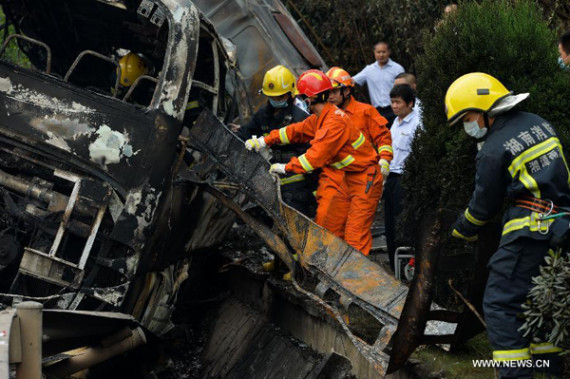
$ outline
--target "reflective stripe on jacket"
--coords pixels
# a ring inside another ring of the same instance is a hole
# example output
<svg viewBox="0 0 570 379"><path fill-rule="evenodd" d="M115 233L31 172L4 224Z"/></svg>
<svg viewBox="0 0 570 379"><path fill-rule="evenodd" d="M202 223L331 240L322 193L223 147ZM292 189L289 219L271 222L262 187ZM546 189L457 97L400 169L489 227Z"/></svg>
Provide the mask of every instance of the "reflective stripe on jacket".
<svg viewBox="0 0 570 379"><path fill-rule="evenodd" d="M319 117L312 115L301 122L290 125L279 130L273 130L269 135L265 137L265 141L268 145L301 143L310 141L311 147L302 155L292 158L286 166L287 172L302 173L310 172L327 165L346 171L362 171L369 167L378 163L378 154L372 145L352 123L345 113L332 104L326 103Z"/></svg>
<svg viewBox="0 0 570 379"><path fill-rule="evenodd" d="M388 122L372 105L356 101L352 95L348 104L344 110L349 116L353 124L363 133L365 138L372 143L377 150L381 158L390 162L393 157L392 142L391 133L388 127Z"/></svg>
<svg viewBox="0 0 570 379"><path fill-rule="evenodd" d="M510 111L497 117L489 130L482 148L476 156L476 169L475 188L468 207L455 224L454 235L461 238L472 239L476 236L479 229L496 215L502 207L505 196L513 199L528 196L551 200L557 205L564 206L570 205L570 175L561 144L556 132L549 122L534 114L516 111ZM541 221L538 213L518 207L512 207L505 213L501 246L523 236L538 239L548 239L550 226L557 220Z"/></svg>

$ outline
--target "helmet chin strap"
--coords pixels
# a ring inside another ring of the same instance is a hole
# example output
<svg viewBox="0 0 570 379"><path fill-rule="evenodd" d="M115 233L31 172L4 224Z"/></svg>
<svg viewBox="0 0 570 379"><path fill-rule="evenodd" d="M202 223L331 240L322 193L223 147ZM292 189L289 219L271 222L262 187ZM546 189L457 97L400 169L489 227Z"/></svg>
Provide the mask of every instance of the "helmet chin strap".
<svg viewBox="0 0 570 379"><path fill-rule="evenodd" d="M342 100L341 104L342 108L344 108L348 105L347 103L350 98L350 93L348 97L344 94L344 87L341 86L340 89L341 94L342 98Z"/></svg>

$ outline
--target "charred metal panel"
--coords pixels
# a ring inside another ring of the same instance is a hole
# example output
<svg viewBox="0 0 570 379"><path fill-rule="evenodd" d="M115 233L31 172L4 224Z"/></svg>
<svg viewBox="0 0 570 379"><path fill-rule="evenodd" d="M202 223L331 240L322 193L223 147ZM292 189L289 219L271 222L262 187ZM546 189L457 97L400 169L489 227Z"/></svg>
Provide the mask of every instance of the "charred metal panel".
<svg viewBox="0 0 570 379"><path fill-rule="evenodd" d="M180 121L183 119L194 72L197 63L196 58L198 50L198 40L200 25L199 13L190 0L163 0L155 3L162 5L166 8L167 18L171 26L164 64L165 70L163 78L159 84L160 93L155 102L164 113Z"/></svg>
<svg viewBox="0 0 570 379"><path fill-rule="evenodd" d="M283 203L280 198L276 176L268 173L269 163L258 154L246 151L242 142L226 128L210 113L204 111L191 131L191 145L206 155L227 177L227 181L238 184L241 192L261 206L275 222L273 229L276 238L269 237L266 230L253 223L253 228L285 262L291 262L290 255L296 253L307 277L303 279L303 274L294 265L290 266L299 282L296 286L298 290L317 301L336 318L349 337L365 358L373 362L378 372L384 374L388 366L388 342L396 327L407 293L407 288L384 270L340 239ZM212 170L194 172L185 176L189 180L193 177L198 181L209 184L217 191L226 195L229 203L235 194L223 188L228 186L207 177ZM287 241L289 247L281 241Z"/></svg>
<svg viewBox="0 0 570 379"><path fill-rule="evenodd" d="M120 7L102 1L52 0L2 0L3 8L18 30L41 41L50 47L53 59L53 71L62 77L67 73L72 64L81 53L87 50L93 50L104 56L110 56L115 53L114 49L121 48L144 54L152 61L160 75L151 108L160 110L166 115L182 121L195 67L201 18L198 12L190 0L155 0L147 2L153 5L139 12L140 0L124 1ZM43 67L45 63L45 53L38 47L25 46L26 53L37 67ZM106 68L103 72L96 65L91 68L104 81L113 73L113 69Z"/></svg>
<svg viewBox="0 0 570 379"><path fill-rule="evenodd" d="M248 91L257 108L265 101L263 97L257 96L258 91L261 87L264 74L271 67L281 64L285 65L297 75L310 68L325 68L326 64L312 45L308 43L308 39L296 23L283 4L278 0L249 1L239 0L194 0L195 5L213 22L220 34L229 39L237 46L237 60L242 74L248 86Z"/></svg>
<svg viewBox="0 0 570 379"><path fill-rule="evenodd" d="M163 333L170 327L169 318L177 291L186 274L189 232L193 222L170 223L182 219L200 223L205 214L184 213L188 208L185 187L174 188L173 175L182 160L184 149L178 141L196 63L200 32L210 30L210 41L219 41L214 29L188 0L150 1L148 9L139 10L140 0L130 0L115 4L98 1L18 1L4 0L1 4L18 29L47 44L53 54L53 75L15 67L0 61L0 180L0 240L7 249L0 269L5 280L0 293L7 292L3 301L31 297L42 300L47 307L70 309L119 309L135 314L152 332ZM149 107L123 101L114 93L101 94L101 87L86 87L72 80L78 76L70 66L77 57L94 48L92 54L111 66L110 70L97 77L102 83L116 71L116 61L111 57L117 47L128 48L145 54L157 67L156 88ZM45 44L36 43L41 50L20 43L20 47L40 68ZM219 222L227 227L229 211L225 210L226 217ZM217 56L225 68L226 55ZM194 247L203 241L197 235Z"/></svg>
<svg viewBox="0 0 570 379"><path fill-rule="evenodd" d="M144 112L141 108L87 92L62 82L54 78L17 71L12 67L0 62L0 128L0 133L31 145L40 150L67 161L71 155L85 166L94 166L107 173L122 189L126 190L140 186L148 176L147 172L151 165L148 160L151 153L147 147L155 145L150 139L154 134L156 114Z"/></svg>
<svg viewBox="0 0 570 379"><path fill-rule="evenodd" d="M159 202L176 156L177 137L180 127L173 118L131 104L123 103L73 87L56 79L13 70L10 66L0 63L0 110L0 134L24 144L47 157L53 157L63 164L69 164L111 183L124 202L113 234L114 238L130 246L141 246L148 236L147 231Z"/></svg>

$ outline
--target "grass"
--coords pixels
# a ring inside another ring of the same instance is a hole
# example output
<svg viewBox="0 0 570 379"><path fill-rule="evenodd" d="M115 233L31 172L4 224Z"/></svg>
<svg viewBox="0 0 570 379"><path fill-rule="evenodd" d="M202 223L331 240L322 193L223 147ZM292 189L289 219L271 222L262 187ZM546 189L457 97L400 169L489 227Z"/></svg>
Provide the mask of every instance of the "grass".
<svg viewBox="0 0 570 379"><path fill-rule="evenodd" d="M429 378L494 378L494 370L491 368L474 368L472 361L476 359L491 359L492 355L492 350L485 332L470 339L463 347L453 352L447 352L435 346L429 346L416 350L410 359L420 361L421 371L429 373Z"/></svg>

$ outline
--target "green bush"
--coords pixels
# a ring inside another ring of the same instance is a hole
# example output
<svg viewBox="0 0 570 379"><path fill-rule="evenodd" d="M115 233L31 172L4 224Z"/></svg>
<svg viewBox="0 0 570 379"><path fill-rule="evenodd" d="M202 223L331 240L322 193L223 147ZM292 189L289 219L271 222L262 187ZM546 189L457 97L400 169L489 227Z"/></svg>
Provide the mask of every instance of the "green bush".
<svg viewBox="0 0 570 379"><path fill-rule="evenodd" d="M446 90L455 79L469 72L484 72L496 77L509 89L516 93L530 92L530 98L518 105L518 109L535 113L550 121L559 132L568 161L570 154L570 120L568 115L570 92L570 75L557 65L557 33L549 29L540 9L531 0L509 1L484 0L480 3L461 3L457 13L450 17L433 32L425 32L423 40L425 53L417 59L419 97L423 103L423 129L412 143L412 151L408 159L403 180L406 191L405 209L399 223L401 236L415 236L420 215L439 208L449 208L461 211L466 207L474 187L476 144L474 139L466 135L461 126L447 127L444 109L444 98ZM451 306L437 294L445 293L447 277L436 280L436 301L445 306ZM467 274L454 275L454 279L470 278ZM449 250L445 245L442 251Z"/></svg>
<svg viewBox="0 0 570 379"><path fill-rule="evenodd" d="M473 189L474 171L475 141L464 133L461 127L447 127L444 111L444 96L449 85L458 77L469 72L484 72L496 77L509 89L516 93L530 92L531 97L518 107L540 115L556 127L566 148L566 155L570 150L570 120L568 116L568 100L570 96L570 75L557 66L557 34L549 29L540 9L532 1L498 1L486 0L479 3L462 3L456 13L439 26L435 32L424 33L425 53L418 58L418 91L424 108L423 115L424 131L420 133L413 143L412 152L407 162L404 184L407 191L406 207L403 217L403 235L413 235L418 215L441 207L464 209Z"/></svg>
<svg viewBox="0 0 570 379"><path fill-rule="evenodd" d="M392 49L392 59L403 65L405 69L413 71L414 60L421 51L421 30L425 28L433 28L434 23L441 14L446 2L439 0L408 0L402 1L378 0L283 0L304 31L330 66L336 65L341 66L354 75L367 65L374 61L372 50L375 43L381 41L388 41ZM321 41L322 45L301 20L299 15L291 5L292 3L308 22Z"/></svg>
<svg viewBox="0 0 570 379"><path fill-rule="evenodd" d="M4 54L1 59L5 60L12 63L23 67L30 68L31 66L30 62L26 55L21 51L17 44L17 40L12 40L9 44ZM14 34L15 32L13 25L9 25L6 29L6 23L7 21L4 13L0 8L0 25L4 25L0 30L0 46L4 43L5 39L11 34Z"/></svg>
<svg viewBox="0 0 570 379"><path fill-rule="evenodd" d="M417 73L417 63L421 58L424 48L421 37L422 31L433 31L434 25L441 17L445 6L456 0L286 0L282 0L298 23L326 61L330 66L337 65L346 69L353 75L366 65L374 61L372 50L374 43L384 40L390 42L392 49L392 58L403 66L407 71ZM570 2L557 0L537 0L541 7L540 11L550 28L562 31L570 29ZM301 15L309 24L310 28L301 20ZM465 0L459 6L472 2Z"/></svg>
<svg viewBox="0 0 570 379"><path fill-rule="evenodd" d="M534 288L530 291L528 303L524 305L525 322L521 328L528 336L544 336L556 346L569 351L570 349L570 255L562 255L558 253L552 253L546 259L546 265L541 268L541 275L533 279Z"/></svg>

